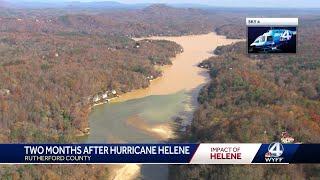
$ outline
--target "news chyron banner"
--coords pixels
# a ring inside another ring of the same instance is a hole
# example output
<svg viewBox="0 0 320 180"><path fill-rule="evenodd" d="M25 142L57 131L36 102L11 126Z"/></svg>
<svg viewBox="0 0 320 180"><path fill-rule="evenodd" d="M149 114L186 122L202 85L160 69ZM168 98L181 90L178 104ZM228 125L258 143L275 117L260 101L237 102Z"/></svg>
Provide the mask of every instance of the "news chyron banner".
<svg viewBox="0 0 320 180"><path fill-rule="evenodd" d="M0 144L0 164L119 164L133 163L142 164L262 164L272 164L279 163L283 164L296 163L320 163L320 144L283 144L275 142L270 144L179 144Z"/></svg>

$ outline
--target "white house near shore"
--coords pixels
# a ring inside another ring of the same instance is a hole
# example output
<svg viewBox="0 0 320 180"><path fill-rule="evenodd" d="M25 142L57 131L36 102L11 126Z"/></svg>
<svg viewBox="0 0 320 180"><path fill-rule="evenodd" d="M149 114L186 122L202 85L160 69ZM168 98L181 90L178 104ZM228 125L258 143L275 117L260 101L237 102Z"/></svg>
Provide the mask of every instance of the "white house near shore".
<svg viewBox="0 0 320 180"><path fill-rule="evenodd" d="M101 99L97 94L93 99L94 102L97 102L101 100Z"/></svg>
<svg viewBox="0 0 320 180"><path fill-rule="evenodd" d="M103 94L102 95L102 99L107 99L108 98L108 94L106 94L109 92L107 92Z"/></svg>

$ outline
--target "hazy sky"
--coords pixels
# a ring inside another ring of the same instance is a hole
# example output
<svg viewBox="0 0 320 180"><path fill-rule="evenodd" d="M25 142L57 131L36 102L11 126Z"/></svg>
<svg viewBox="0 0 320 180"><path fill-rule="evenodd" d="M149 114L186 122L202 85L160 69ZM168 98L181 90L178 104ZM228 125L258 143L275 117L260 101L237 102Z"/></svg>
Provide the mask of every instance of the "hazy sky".
<svg viewBox="0 0 320 180"><path fill-rule="evenodd" d="M64 2L77 1L87 2L94 1L115 1L125 3L170 3L183 3L204 4L213 6L234 7L271 7L282 8L287 7L292 8L290 7L306 8L304 7L320 8L320 0L28 0L26 1L57 2L61 2L66 1ZM15 0L18 1L20 0Z"/></svg>

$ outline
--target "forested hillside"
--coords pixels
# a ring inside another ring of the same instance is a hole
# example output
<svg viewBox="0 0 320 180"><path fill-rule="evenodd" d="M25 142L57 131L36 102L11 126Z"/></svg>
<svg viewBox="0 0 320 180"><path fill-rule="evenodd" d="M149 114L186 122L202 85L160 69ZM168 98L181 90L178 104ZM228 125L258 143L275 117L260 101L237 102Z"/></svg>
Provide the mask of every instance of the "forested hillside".
<svg viewBox="0 0 320 180"><path fill-rule="evenodd" d="M69 31L67 27L58 24L64 21L57 22L58 26L51 26L49 17L62 18L60 14L46 16L44 11L33 11L8 10L2 11L0 33L0 125L1 129L0 136L1 143L47 143L76 142L75 136L87 134L88 122L88 114L96 94L101 94L107 92L115 92L119 95L135 89L147 87L151 79L161 76L160 72L155 69L153 65L163 65L171 63L170 58L181 52L181 46L173 42L166 41L144 40L137 42L121 33L114 33L106 32L102 33L94 32L89 29L85 32L78 31L79 26L75 26ZM107 178L106 166L84 166L0 166L0 176L4 178L40 179L57 178L73 179ZM87 19L78 25L84 28L92 27ZM80 19L86 16L79 15Z"/></svg>
<svg viewBox="0 0 320 180"><path fill-rule="evenodd" d="M128 10L123 10L100 12L68 11L64 9L9 9L1 8L0 19L1 24L0 29L0 89L1 107L0 122L2 129L0 136L1 142L57 142L70 141L72 136L76 134L86 133L88 125L87 118L89 107L95 99L100 99L96 95L101 95L107 92L115 91L120 94L139 88L144 88L148 86L150 80L161 75L152 66L170 64L170 58L181 52L181 47L173 42L147 40L136 42L129 37L134 37L158 35L180 35L206 33L211 31L227 22L240 23L230 18L221 19L221 13L194 9L179 9L168 7L164 5L154 5L144 9ZM220 33L231 34L242 31L227 30L219 30ZM242 33L237 37L243 37Z"/></svg>
<svg viewBox="0 0 320 180"><path fill-rule="evenodd" d="M1 24L0 29L1 32L31 32L57 34L73 34L77 35L96 34L107 35L105 34L121 35L129 37L138 37L158 35L183 35L209 33L216 29L219 34L225 34L229 37L245 37L245 33L244 18L239 18L238 14L230 12L217 12L213 10L204 10L188 8L184 8L178 9L159 4L142 9L128 10L119 10L91 11L69 10L59 9L55 10L51 9L22 10L0 9ZM240 26L236 30L228 27L235 24Z"/></svg>
<svg viewBox="0 0 320 180"><path fill-rule="evenodd" d="M234 38L245 38L244 16L260 14L260 11L254 12L212 9L208 10L188 9L178 9L160 5L155 5L144 9L91 11L58 9L12 9L0 8L0 136L1 143L14 143L31 142L35 143L52 142L75 142L74 136L85 132L88 126L87 117L94 95L115 90L119 94L148 86L151 79L162 75L152 66L170 64L170 58L181 52L181 47L173 42L144 40L136 42L130 38L137 37L159 35L182 35L206 33L213 31ZM277 56L271 58L263 57L248 57L243 53L244 44L235 45L228 49L220 48L221 57L208 59L205 63L211 67L212 82L202 90L199 100L201 105L195 116L192 126L191 138L200 142L257 142L275 140L281 131L286 130L300 142L318 142L319 124L319 70L318 42L313 35L317 35L319 23L313 19L307 19L299 37L300 46L305 52L298 56L293 56L288 59ZM105 166L82 165L72 166L62 166L21 165L17 166L0 166L0 176L5 179L105 179L108 175ZM247 167L219 166L178 166L182 173L179 178L187 179L191 177L207 179L206 175L217 172L233 175L240 175L239 170L256 171ZM293 172L302 177L312 173L296 167L286 171L276 168L285 175ZM267 173L273 171L260 166L255 174Z"/></svg>
<svg viewBox="0 0 320 180"><path fill-rule="evenodd" d="M67 138L69 133L74 133L74 130L82 130L88 126L87 117L91 96L109 90L115 90L119 94L139 88L147 87L149 83L148 76L157 77L161 74L152 67L156 64L171 64L169 58L174 56L181 50L180 46L172 42L162 41L141 41L137 43L133 40L125 37L117 36L75 35L50 35L27 33L1 33L1 47L0 54L2 59L0 63L0 87L1 91L8 90L8 94L2 94L1 99L2 112L0 117L2 130L1 142L35 142L62 141Z"/></svg>
<svg viewBox="0 0 320 180"><path fill-rule="evenodd" d="M181 52L181 47L173 42L144 40L136 42L130 38L135 37L159 35L181 35L207 33L224 24L231 21L232 17L223 19L214 12L194 9L177 9L161 5L155 5L144 9L130 10L121 10L89 11L58 9L12 9L0 8L0 108L0 124L1 128L0 139L2 143L15 143L30 142L34 143L53 142L75 142L75 136L87 133L89 109L97 95L115 91L120 94L139 88L147 87L150 80L162 75L152 66L170 64L170 58ZM1 166L0 175L5 178L20 178L27 179L70 178L79 179L106 178L108 174L104 166ZM233 31L234 34L243 31Z"/></svg>
<svg viewBox="0 0 320 180"><path fill-rule="evenodd" d="M217 48L216 53L220 55L204 61L200 66L208 68L212 81L203 88L198 99L201 105L196 112L189 132L184 137L187 141L218 143L268 143L281 140L283 132L287 133L293 138L295 143L319 143L320 138L320 54L318 41L320 33L318 19L305 19L299 29L298 53L294 55L247 55L245 42L238 43L233 45ZM171 178L178 179L276 179L319 179L320 165L266 166L207 165L197 166L172 166Z"/></svg>

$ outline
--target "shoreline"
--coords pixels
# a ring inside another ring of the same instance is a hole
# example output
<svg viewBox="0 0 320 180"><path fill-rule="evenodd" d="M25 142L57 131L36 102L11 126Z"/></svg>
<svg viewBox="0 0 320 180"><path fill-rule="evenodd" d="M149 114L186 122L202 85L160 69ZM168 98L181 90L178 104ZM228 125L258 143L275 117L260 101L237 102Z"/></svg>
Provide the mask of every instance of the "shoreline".
<svg viewBox="0 0 320 180"><path fill-rule="evenodd" d="M181 45L184 50L182 53L178 53L175 58L171 58L172 65L166 66L160 66L162 71L162 75L151 81L147 88L136 89L126 93L122 94L108 102L98 103L90 107L90 111L93 107L109 103L114 103L147 97L153 95L166 95L183 90L192 90L200 85L209 82L209 75L207 70L199 67L198 64L204 60L214 55L213 51L219 46L230 44L241 40L228 39L224 36L218 35L214 32L206 34L185 36L167 37L169 36L138 38L132 38L136 40L148 39L153 40L169 40ZM143 121L140 117L134 117L127 120L127 125L142 132L150 135L161 141L166 141L174 137L174 134L172 125L165 123L152 125ZM126 165L122 165L115 167L111 165L110 172L110 178L113 179L121 178L130 179L134 179L138 177L142 165L130 164L130 166Z"/></svg>
<svg viewBox="0 0 320 180"><path fill-rule="evenodd" d="M163 40L172 41L182 46L183 52L177 54L175 58L171 58L172 65L160 66L162 71L162 75L150 82L149 86L145 88L136 89L129 92L123 94L118 98L110 102L124 102L130 100L137 99L153 95L166 95L178 92L184 90L191 90L197 87L198 85L206 83L209 79L209 74L208 76L207 70L198 67L198 63L214 55L214 50L219 46L231 44L242 40L240 39L228 39L224 36L218 35L214 31L209 33L205 34L182 36L164 36L156 37L136 38L132 38L135 40L141 40L145 39L152 40ZM190 75L190 81L186 81L184 80ZM201 50L204 49L196 45L204 46L205 51ZM190 72L194 74L189 75ZM202 74L200 75L194 75L196 74ZM193 41L196 43L195 45Z"/></svg>
<svg viewBox="0 0 320 180"><path fill-rule="evenodd" d="M139 91L148 91L153 84L157 81L163 79L163 72L169 69L173 66L173 64L171 65L164 65L160 66L158 65L154 65L154 68L160 68L161 72L161 76L158 77L149 81L150 83L148 87L144 88L132 89L134 90L119 95L110 99L108 99L102 102L96 103L92 105L90 105L89 110L90 110L96 106L102 105L108 103L121 102L125 102L125 101L139 98L143 98L141 97L128 97L135 94ZM133 40L138 41L147 39L150 40L165 40L172 41L180 45L182 45L177 42L178 41L170 40L170 38L176 38L189 37L189 38L208 35L214 34L212 35L223 37L223 39L229 41L234 41L230 44L240 41L244 40L242 39L229 39L225 37L227 36L217 34L216 32L210 32L206 34L198 34L200 35L194 34L183 36L158 36L152 37L154 36L148 37L136 38L132 38ZM183 52L176 54L176 57L170 58L171 62L172 62L176 61L177 57L178 56L182 54ZM210 54L215 57L215 55L213 51L219 46L216 46L212 51ZM205 69L198 67L201 71L205 71L207 72ZM154 95L164 95L162 94L151 94ZM202 59L201 61L205 60L206 59ZM144 96L145 97L148 95Z"/></svg>
<svg viewBox="0 0 320 180"><path fill-rule="evenodd" d="M119 180L128 179L129 176L131 178L129 179L134 179L138 178L141 171L141 165L135 164L121 164L119 165L110 165L108 168L109 173L110 171L109 179L115 180Z"/></svg>

